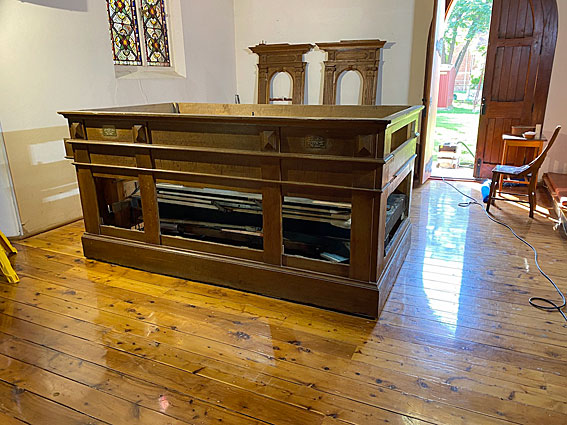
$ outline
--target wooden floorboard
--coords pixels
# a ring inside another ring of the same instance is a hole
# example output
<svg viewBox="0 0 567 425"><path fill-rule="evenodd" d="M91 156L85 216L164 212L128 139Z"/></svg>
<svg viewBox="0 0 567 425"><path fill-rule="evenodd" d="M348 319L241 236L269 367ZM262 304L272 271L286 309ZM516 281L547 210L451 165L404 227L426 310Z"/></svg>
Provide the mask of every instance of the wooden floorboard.
<svg viewBox="0 0 567 425"><path fill-rule="evenodd" d="M12 261L22 281L14 285L0 279L0 424L168 423L211 424L451 424L567 424L567 329L560 314L538 311L527 303L531 295L557 298L550 284L537 273L531 252L505 229L489 221L479 207L459 208L463 197L443 182L434 181L414 191L412 247L380 319L373 321L205 284L84 259L81 247L82 221L15 243L19 253ZM499 201L492 211L538 248L542 267L565 288L566 245L540 199L543 207L533 220L518 205ZM478 183L457 183L461 190L480 198Z"/></svg>

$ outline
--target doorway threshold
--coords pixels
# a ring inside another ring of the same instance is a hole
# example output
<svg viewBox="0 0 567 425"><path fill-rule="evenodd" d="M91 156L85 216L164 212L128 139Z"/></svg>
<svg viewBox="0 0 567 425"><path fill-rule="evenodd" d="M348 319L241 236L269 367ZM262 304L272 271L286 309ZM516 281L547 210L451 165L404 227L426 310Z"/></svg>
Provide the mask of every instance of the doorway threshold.
<svg viewBox="0 0 567 425"><path fill-rule="evenodd" d="M432 176L428 179L431 180L444 180L448 181L469 182L477 182L481 183L482 182L487 179L485 179L472 177L450 177L436 176Z"/></svg>

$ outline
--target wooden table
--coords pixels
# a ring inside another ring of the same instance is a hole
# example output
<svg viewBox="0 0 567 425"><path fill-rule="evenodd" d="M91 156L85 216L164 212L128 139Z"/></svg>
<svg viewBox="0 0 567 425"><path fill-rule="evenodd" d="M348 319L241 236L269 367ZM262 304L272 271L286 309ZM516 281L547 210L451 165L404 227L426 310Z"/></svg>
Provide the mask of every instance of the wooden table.
<svg viewBox="0 0 567 425"><path fill-rule="evenodd" d="M529 163L539 155L540 155L543 150L543 145L547 140L543 135L541 138L527 139L521 136L516 136L508 134L503 134L503 149L501 161L501 165L509 165L520 166ZM518 180L504 179L501 175L499 183L499 191L502 191L502 186L504 182L511 182L518 184L526 185L529 183L526 179L522 180ZM511 158L511 153L514 153L514 158ZM528 154L528 150L533 152Z"/></svg>

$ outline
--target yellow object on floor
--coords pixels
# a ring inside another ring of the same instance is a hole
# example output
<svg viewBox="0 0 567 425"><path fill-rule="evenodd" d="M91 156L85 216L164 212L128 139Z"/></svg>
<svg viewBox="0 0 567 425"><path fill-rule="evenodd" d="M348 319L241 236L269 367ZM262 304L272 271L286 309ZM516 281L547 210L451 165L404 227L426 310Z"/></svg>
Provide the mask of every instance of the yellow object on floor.
<svg viewBox="0 0 567 425"><path fill-rule="evenodd" d="M11 244L5 235L0 231L0 272L7 277L8 283L16 283L20 280L16 273L12 267L8 257L9 256L17 253L17 251Z"/></svg>

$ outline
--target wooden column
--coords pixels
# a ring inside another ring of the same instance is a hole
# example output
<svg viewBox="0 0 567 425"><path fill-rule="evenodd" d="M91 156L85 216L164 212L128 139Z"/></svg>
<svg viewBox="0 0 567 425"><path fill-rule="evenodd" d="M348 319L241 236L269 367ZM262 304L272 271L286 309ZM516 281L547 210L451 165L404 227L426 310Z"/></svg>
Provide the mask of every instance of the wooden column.
<svg viewBox="0 0 567 425"><path fill-rule="evenodd" d="M262 194L263 222L263 232L264 262L277 265L282 265L283 243L282 208L283 198L280 186L268 186L263 189Z"/></svg>
<svg viewBox="0 0 567 425"><path fill-rule="evenodd" d="M386 217L387 201L388 195L385 193L378 193L375 197L373 220L372 243L372 261L373 259L371 276L374 281L378 281L379 278L385 266L385 229Z"/></svg>
<svg viewBox="0 0 567 425"><path fill-rule="evenodd" d="M363 82L362 105L375 105L376 101L378 74L378 65L374 66L369 66L365 68L363 75ZM379 62L378 58L376 62Z"/></svg>
<svg viewBox="0 0 567 425"><path fill-rule="evenodd" d="M323 104L326 105L331 105L336 103L336 87L334 90L335 85L334 78L335 78L336 66L329 64L325 63L324 77Z"/></svg>
<svg viewBox="0 0 567 425"><path fill-rule="evenodd" d="M271 184L262 188L263 237L264 257L264 261L271 264L278 265L282 265L283 245L283 226L282 209L283 199L281 185ZM263 179L281 181L281 167L280 160L276 158L266 158L261 167ZM278 152L280 149L280 142L279 131L264 131L260 134L262 143L261 150L266 152L273 151Z"/></svg>
<svg viewBox="0 0 567 425"><path fill-rule="evenodd" d="M151 171L141 171L138 175L142 205L142 211L144 223L144 230L146 242L161 245L160 222L155 179ZM155 163L152 157L150 149L140 149L136 154L136 164L138 168L142 168L150 170L155 168ZM145 127L137 125L133 127L133 141L139 143L147 143L147 132Z"/></svg>
<svg viewBox="0 0 567 425"><path fill-rule="evenodd" d="M85 227L86 232L96 234L100 234L100 218L96 187L92 171L88 168L77 165L77 178L78 182ZM75 145L73 149L74 157L74 161L77 163L89 164L91 161L87 145Z"/></svg>
<svg viewBox="0 0 567 425"><path fill-rule="evenodd" d="M292 77L293 83L293 87L292 104L304 104L305 82L305 63L303 62L301 66L297 66L294 71Z"/></svg>
<svg viewBox="0 0 567 425"><path fill-rule="evenodd" d="M373 270L376 270L376 265L372 266L376 261L377 256L373 252L372 240L371 236L375 230L373 228L375 211L374 207L374 197L372 193L360 192L353 192L352 197L351 230L350 246L351 250L350 255L350 268L349 276L350 278L367 282L373 280L371 275Z"/></svg>

